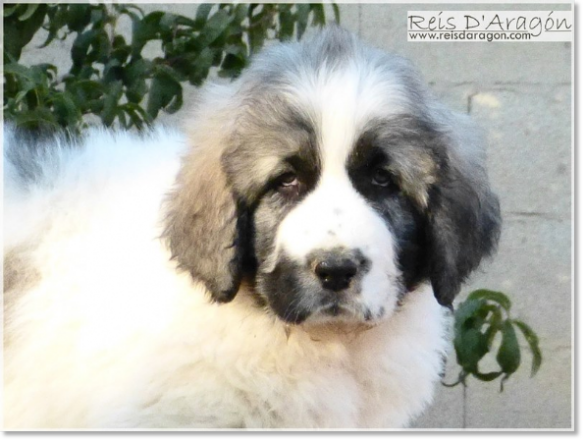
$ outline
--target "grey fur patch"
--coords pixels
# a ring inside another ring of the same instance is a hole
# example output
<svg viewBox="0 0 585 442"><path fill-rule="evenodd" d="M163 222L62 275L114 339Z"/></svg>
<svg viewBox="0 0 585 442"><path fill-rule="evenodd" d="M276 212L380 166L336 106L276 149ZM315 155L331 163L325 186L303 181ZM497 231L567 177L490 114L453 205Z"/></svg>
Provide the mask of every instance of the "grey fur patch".
<svg viewBox="0 0 585 442"><path fill-rule="evenodd" d="M7 313L23 293L32 288L41 281L41 275L39 271L26 256L22 251L12 250L4 255L3 268L3 291L4 295L3 300L5 318L8 317Z"/></svg>
<svg viewBox="0 0 585 442"><path fill-rule="evenodd" d="M79 139L67 133L62 132L56 133L34 133L14 128L9 122L4 128L4 142L3 151L5 167L10 179L24 188L36 183L49 182L58 175L60 169L61 151L77 148Z"/></svg>

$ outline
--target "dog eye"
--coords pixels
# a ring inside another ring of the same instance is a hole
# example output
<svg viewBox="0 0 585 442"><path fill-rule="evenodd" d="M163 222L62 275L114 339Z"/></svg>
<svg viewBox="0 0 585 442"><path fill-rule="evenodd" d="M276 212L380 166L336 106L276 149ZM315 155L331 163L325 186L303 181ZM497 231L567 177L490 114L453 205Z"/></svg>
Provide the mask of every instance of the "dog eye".
<svg viewBox="0 0 585 442"><path fill-rule="evenodd" d="M297 175L293 172L287 172L279 177L278 180L278 185L281 187L288 188L296 186L298 186L299 183Z"/></svg>
<svg viewBox="0 0 585 442"><path fill-rule="evenodd" d="M276 181L276 189L279 194L284 197L288 201L296 201L301 195L305 193L306 189L305 184L301 181L296 173L292 172L287 172L278 177Z"/></svg>
<svg viewBox="0 0 585 442"><path fill-rule="evenodd" d="M374 175L372 177L372 184L382 187L389 187L393 182L391 173L386 170L382 168L378 168L374 171Z"/></svg>

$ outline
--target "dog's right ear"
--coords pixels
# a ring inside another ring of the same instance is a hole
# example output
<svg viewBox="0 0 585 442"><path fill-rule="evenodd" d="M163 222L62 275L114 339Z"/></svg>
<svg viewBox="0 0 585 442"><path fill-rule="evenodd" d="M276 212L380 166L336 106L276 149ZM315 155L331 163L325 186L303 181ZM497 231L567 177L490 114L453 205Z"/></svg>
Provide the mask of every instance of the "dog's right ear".
<svg viewBox="0 0 585 442"><path fill-rule="evenodd" d="M236 113L233 107L233 84L229 86L209 86L202 90L186 127L191 148L183 158L174 186L165 203L165 213L163 237L180 269L188 271L194 280L204 283L215 302L230 302L237 293L242 277L244 260L247 242L248 220L247 212L234 195L221 164L222 153L228 144Z"/></svg>
<svg viewBox="0 0 585 442"><path fill-rule="evenodd" d="M197 147L183 158L182 166L175 183L175 187L166 200L166 216L163 236L180 268L190 273L194 280L203 282L216 302L230 302L237 292L241 281L246 218L243 210L240 210L220 165L220 151Z"/></svg>

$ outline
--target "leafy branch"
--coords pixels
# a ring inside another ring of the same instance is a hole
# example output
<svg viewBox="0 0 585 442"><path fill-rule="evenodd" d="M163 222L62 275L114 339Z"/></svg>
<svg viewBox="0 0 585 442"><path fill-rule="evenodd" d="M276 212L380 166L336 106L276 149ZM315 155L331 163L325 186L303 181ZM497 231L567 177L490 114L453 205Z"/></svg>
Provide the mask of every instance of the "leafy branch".
<svg viewBox="0 0 585 442"><path fill-rule="evenodd" d="M472 292L465 301L460 304L455 313L454 340L457 362L461 368L457 381L451 384L443 384L449 387L464 384L469 375L483 381L492 381L500 378L500 391L503 391L504 384L519 367L521 362L521 352L516 330L519 330L528 344L532 357L531 377L537 373L542 363L542 356L537 335L526 323L510 317L511 301L504 293L482 289ZM482 372L479 367L480 363L492 348L497 336L501 337L495 358L500 370L486 372Z"/></svg>
<svg viewBox="0 0 585 442"><path fill-rule="evenodd" d="M53 130L61 128L78 131L87 125L86 116L96 115L106 127L117 123L126 128L150 125L162 111L174 113L183 106L183 84L199 86L212 72L223 78L236 78L246 66L251 55L259 51L269 39L282 41L302 37L308 26L322 26L326 23L325 4L200 4L192 18L160 10L146 13L137 5L115 4L13 4L3 6L5 40L4 53L4 116L20 127L35 130ZM56 66L46 63L27 66L19 63L23 48L43 29L47 36L41 48L47 47L54 41L74 37L70 53L72 66L68 73L59 77ZM129 42L119 31L120 18L130 18L132 35ZM144 48L151 42L159 43L163 56L146 58ZM339 23L339 8L333 3L334 18Z"/></svg>

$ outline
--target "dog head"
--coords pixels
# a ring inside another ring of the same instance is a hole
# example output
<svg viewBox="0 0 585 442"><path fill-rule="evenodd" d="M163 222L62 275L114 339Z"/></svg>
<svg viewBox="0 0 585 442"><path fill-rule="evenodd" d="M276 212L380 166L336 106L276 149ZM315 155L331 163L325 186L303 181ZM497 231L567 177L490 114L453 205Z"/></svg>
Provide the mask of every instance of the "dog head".
<svg viewBox="0 0 585 442"><path fill-rule="evenodd" d="M235 296L243 278L249 278L258 296L285 322L328 321L376 322L392 314L399 299L419 284L430 280L439 304L450 306L463 281L496 246L500 224L499 203L489 189L481 136L467 117L453 114L430 97L414 68L405 60L366 46L348 33L333 26L307 42L276 45L259 55L237 81L223 86L210 86L205 89L189 122L191 149L184 159L175 187L168 198L164 236L179 266L204 283L215 301L228 302Z"/></svg>

